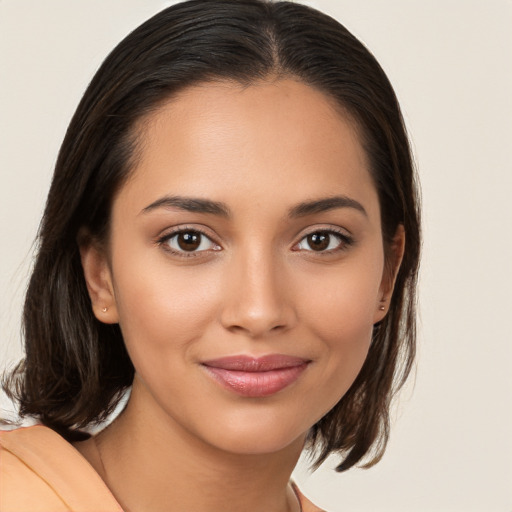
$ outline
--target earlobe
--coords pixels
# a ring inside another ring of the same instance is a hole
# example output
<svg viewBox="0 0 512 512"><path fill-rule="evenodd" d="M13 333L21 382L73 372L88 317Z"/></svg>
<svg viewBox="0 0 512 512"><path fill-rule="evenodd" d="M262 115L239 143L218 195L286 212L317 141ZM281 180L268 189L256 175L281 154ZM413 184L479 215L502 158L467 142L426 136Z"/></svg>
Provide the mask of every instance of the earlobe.
<svg viewBox="0 0 512 512"><path fill-rule="evenodd" d="M110 269L106 255L93 241L89 241L79 246L82 266L87 287L94 315L100 322L111 324L118 322L118 316Z"/></svg>
<svg viewBox="0 0 512 512"><path fill-rule="evenodd" d="M385 252L385 259L384 270L379 293L379 300L376 309L374 324L382 321L389 309L389 305L393 292L397 276L403 259L405 248L405 232L404 227L401 223L397 229L393 238L392 242Z"/></svg>

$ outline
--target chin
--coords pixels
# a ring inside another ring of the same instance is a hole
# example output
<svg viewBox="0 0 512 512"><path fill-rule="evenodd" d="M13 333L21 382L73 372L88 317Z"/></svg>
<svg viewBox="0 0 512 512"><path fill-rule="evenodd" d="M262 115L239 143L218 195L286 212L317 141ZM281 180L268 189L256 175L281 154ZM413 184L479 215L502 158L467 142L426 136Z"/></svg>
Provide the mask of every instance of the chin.
<svg viewBox="0 0 512 512"><path fill-rule="evenodd" d="M287 449L297 451L297 456L302 450L307 432L303 433L296 437L292 437L289 435L274 433L270 436L268 432L260 433L257 436L253 435L244 435L244 433L237 433L228 438L217 441L216 446L224 451L239 455L268 455L282 452Z"/></svg>
<svg viewBox="0 0 512 512"><path fill-rule="evenodd" d="M310 425L301 420L302 425L297 425L296 419L287 421L281 416L268 411L260 411L257 415L240 415L225 422L220 421L216 424L217 428L206 433L205 438L209 444L227 452L242 455L262 455L281 452L287 448L300 453L304 444Z"/></svg>

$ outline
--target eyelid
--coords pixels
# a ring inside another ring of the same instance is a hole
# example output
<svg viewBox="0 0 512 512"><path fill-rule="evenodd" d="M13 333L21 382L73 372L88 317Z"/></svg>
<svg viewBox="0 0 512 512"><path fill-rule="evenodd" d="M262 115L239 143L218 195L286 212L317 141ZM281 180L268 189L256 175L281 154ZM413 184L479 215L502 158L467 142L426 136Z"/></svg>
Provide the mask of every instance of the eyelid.
<svg viewBox="0 0 512 512"><path fill-rule="evenodd" d="M299 230L295 236L299 240L311 234L318 232L329 232L340 235L345 237L352 238L353 236L352 232L347 228L336 224L324 223L318 223L309 225Z"/></svg>
<svg viewBox="0 0 512 512"><path fill-rule="evenodd" d="M221 251L222 247L209 232L210 230L206 229L202 226L192 225L182 225L180 226L175 226L164 231L156 237L155 243L159 245L164 246L164 250L180 257L191 257L203 255L206 253ZM303 230L298 241L293 244L292 249L297 252L302 251L312 253L328 255L345 250L355 242L353 236L347 229L336 226L316 225L318 226L310 226L307 230ZM178 235L187 232L196 232L208 239L216 248L191 251L177 250L170 247L166 242ZM316 233L325 233L336 236L340 241L338 248L320 251L315 251L312 249L297 249L297 246L309 236Z"/></svg>
<svg viewBox="0 0 512 512"><path fill-rule="evenodd" d="M186 258L204 255L204 253L208 253L214 251L216 252L222 250L222 248L219 243L214 240L214 237L201 227L195 226L186 225L182 226L176 226L165 231L157 237L155 241L158 245L162 246L164 250L174 255ZM191 251L178 250L171 247L167 242L178 235L187 232L195 232L208 239L215 247L215 248Z"/></svg>
<svg viewBox="0 0 512 512"><path fill-rule="evenodd" d="M310 253L321 255L329 255L346 249L355 243L355 241L352 235L349 231L343 228L335 226L315 226L310 228L305 232L301 233L300 237L297 242L293 245L292 250L299 251L304 251ZM312 249L295 249L301 243L309 236L316 233L325 233L333 235L341 240L338 248L321 251L315 251Z"/></svg>

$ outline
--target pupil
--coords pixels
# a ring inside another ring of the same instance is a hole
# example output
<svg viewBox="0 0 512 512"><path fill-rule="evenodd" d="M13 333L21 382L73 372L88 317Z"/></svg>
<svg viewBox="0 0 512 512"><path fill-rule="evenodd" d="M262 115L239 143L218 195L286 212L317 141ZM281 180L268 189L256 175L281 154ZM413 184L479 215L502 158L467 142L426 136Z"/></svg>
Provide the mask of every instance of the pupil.
<svg viewBox="0 0 512 512"><path fill-rule="evenodd" d="M328 233L315 233L308 236L308 244L313 250L318 251L325 250L329 246L330 238Z"/></svg>
<svg viewBox="0 0 512 512"><path fill-rule="evenodd" d="M192 251L198 248L200 244L200 240L201 236L198 232L185 232L178 235L178 244L181 249L187 251Z"/></svg>

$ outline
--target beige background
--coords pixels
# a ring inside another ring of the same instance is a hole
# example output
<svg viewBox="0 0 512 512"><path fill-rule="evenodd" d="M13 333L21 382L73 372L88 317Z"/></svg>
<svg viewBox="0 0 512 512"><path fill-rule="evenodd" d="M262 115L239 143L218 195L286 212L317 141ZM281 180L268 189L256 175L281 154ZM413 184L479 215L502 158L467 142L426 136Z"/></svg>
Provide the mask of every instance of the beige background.
<svg viewBox="0 0 512 512"><path fill-rule="evenodd" d="M335 16L370 47L394 83L412 136L423 186L425 238L421 286L420 350L415 386L401 396L388 453L376 468L337 475L329 464L310 477L301 465L295 475L308 495L331 512L512 511L512 337L509 330L512 313L512 2L508 0L317 0L308 3ZM84 89L101 60L128 31L169 3L161 0L0 0L0 354L2 368L20 358L19 323L22 296L31 259L30 250L46 195L54 161L68 121Z"/></svg>

